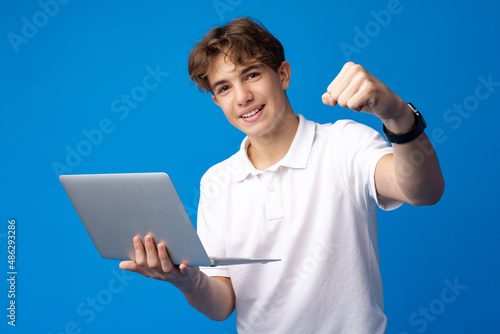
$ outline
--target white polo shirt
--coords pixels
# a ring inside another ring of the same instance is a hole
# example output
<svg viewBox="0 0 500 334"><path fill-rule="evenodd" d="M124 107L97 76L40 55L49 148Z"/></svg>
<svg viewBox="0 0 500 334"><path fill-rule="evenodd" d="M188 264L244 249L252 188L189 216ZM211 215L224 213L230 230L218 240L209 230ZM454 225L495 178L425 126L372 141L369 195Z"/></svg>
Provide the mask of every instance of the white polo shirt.
<svg viewBox="0 0 500 334"><path fill-rule="evenodd" d="M201 181L201 194L198 217L198 233L210 256L262 258L279 258L283 261L272 263L209 268L201 268L208 276L230 276L236 296L236 317L238 333L384 333L386 326L386 318L383 312L383 296L377 242L377 205L387 210L400 206L400 202L380 203L377 199L374 178L375 167L381 157L392 152L391 148L378 132L364 125L348 120L338 121L334 124L316 124L299 115L299 127L289 151L281 161L264 171L255 169L247 157L248 137L243 141L239 152L208 170Z"/></svg>

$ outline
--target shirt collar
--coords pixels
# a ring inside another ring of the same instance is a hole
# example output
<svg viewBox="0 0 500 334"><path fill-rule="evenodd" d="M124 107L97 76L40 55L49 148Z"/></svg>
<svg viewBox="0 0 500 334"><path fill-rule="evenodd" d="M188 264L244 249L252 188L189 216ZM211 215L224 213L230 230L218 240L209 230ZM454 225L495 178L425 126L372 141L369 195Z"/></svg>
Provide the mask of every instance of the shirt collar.
<svg viewBox="0 0 500 334"><path fill-rule="evenodd" d="M266 169L270 171L275 171L281 166L292 168L306 168L309 157L311 151L315 133L315 126L314 122L305 119L302 115L298 114L299 124L297 131L287 154L276 164ZM236 164L239 165L238 172L232 176L233 181L241 181L249 175L257 175L262 173L263 171L256 169L248 158L247 149L250 143L248 137L245 137L241 144L240 149L236 155Z"/></svg>

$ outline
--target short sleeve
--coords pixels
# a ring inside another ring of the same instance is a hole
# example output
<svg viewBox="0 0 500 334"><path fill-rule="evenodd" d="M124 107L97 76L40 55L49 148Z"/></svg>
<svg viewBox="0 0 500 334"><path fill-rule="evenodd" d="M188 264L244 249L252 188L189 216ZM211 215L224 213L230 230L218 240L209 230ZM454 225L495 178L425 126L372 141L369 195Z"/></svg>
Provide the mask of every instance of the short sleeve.
<svg viewBox="0 0 500 334"><path fill-rule="evenodd" d="M375 184L375 169L380 159L384 156L393 152L392 148L377 131L363 124L348 120L342 120L335 124L340 127L340 131L336 132L338 136L335 141L338 145L336 146L338 170L339 170L347 192L351 198L361 210L369 210L370 203L374 203L384 210L392 210L397 208L403 204L402 202L386 199L383 201L378 197Z"/></svg>
<svg viewBox="0 0 500 334"><path fill-rule="evenodd" d="M202 179L201 183L200 198L198 209L197 232L204 247L207 253L211 257L226 257L224 230L217 211L214 198L210 196L209 187L209 178L206 174ZM200 267L200 270L209 276L218 276L229 277L229 272L227 267L221 266L216 267Z"/></svg>

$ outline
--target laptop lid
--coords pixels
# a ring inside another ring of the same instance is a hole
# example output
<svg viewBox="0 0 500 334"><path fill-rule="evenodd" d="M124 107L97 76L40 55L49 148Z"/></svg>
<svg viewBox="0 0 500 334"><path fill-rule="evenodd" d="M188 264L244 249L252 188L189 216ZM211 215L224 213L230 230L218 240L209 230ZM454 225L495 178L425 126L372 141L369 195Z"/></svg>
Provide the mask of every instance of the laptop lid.
<svg viewBox="0 0 500 334"><path fill-rule="evenodd" d="M185 261L190 265L203 266L210 266L211 262L202 245L169 176L164 173L136 173L129 174L60 175L59 179L99 253L103 258L121 260L135 259L135 252L132 241L134 236L140 236L144 241L144 235L151 234L157 243L163 242L167 247L170 257L174 264L179 264Z"/></svg>
<svg viewBox="0 0 500 334"><path fill-rule="evenodd" d="M97 174L75 175L61 175L59 179L99 253L102 257L107 259L124 260L135 259L135 252L132 241L134 236L139 236L143 241L146 234L152 235L156 243L162 242L166 245L170 257L173 263L178 265L185 262L193 266L210 266L255 263L265 263L278 260L273 259L209 258L202 244L170 178L166 173L131 173L127 174Z"/></svg>

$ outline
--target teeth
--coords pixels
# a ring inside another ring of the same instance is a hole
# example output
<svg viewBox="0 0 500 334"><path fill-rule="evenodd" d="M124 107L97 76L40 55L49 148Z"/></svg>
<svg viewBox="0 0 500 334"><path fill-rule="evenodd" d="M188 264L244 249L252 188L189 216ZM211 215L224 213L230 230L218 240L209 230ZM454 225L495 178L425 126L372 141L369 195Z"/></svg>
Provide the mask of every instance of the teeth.
<svg viewBox="0 0 500 334"><path fill-rule="evenodd" d="M261 110L262 110L262 107L259 107L241 116L244 118L247 118L252 116L254 115Z"/></svg>

